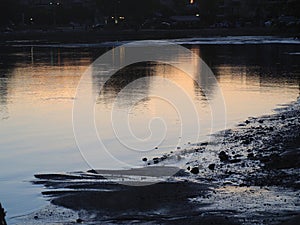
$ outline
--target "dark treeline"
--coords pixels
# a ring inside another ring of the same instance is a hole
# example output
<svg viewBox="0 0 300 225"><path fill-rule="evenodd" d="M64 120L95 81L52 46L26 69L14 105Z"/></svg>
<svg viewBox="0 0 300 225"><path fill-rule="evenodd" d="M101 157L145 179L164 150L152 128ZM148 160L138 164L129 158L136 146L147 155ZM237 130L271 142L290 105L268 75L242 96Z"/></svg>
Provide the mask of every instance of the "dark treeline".
<svg viewBox="0 0 300 225"><path fill-rule="evenodd" d="M36 27L45 28L60 26L84 26L87 28L104 29L105 27L132 28L177 28L224 27L257 26L299 26L300 1L296 0L279 0L275 1L265 0L0 0L0 26L12 29L32 28Z"/></svg>

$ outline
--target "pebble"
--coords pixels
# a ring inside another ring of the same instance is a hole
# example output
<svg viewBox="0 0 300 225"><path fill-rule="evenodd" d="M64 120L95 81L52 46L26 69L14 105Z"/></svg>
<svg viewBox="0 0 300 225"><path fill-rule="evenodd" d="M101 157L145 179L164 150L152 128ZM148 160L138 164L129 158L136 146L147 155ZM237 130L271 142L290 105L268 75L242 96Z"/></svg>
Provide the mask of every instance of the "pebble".
<svg viewBox="0 0 300 225"><path fill-rule="evenodd" d="M219 154L220 161L223 162L228 161L229 160L229 156L223 151L222 150Z"/></svg>
<svg viewBox="0 0 300 225"><path fill-rule="evenodd" d="M214 170L215 168L215 164L211 164L207 167L211 170Z"/></svg>
<svg viewBox="0 0 300 225"><path fill-rule="evenodd" d="M193 167L195 168L192 168L190 172L194 174L198 174L199 172L199 168L197 167Z"/></svg>
<svg viewBox="0 0 300 225"><path fill-rule="evenodd" d="M251 143L250 139L245 139L243 142L243 144L248 145Z"/></svg>
<svg viewBox="0 0 300 225"><path fill-rule="evenodd" d="M241 159L233 159L229 161L231 162L229 163L236 163L241 162Z"/></svg>
<svg viewBox="0 0 300 225"><path fill-rule="evenodd" d="M157 158L153 158L153 163L155 164L159 163L159 158L155 157Z"/></svg>
<svg viewBox="0 0 300 225"><path fill-rule="evenodd" d="M254 154L253 153L249 153L247 157L247 158L252 159L254 158Z"/></svg>
<svg viewBox="0 0 300 225"><path fill-rule="evenodd" d="M83 220L79 218L75 221L78 223L82 223L83 221Z"/></svg>

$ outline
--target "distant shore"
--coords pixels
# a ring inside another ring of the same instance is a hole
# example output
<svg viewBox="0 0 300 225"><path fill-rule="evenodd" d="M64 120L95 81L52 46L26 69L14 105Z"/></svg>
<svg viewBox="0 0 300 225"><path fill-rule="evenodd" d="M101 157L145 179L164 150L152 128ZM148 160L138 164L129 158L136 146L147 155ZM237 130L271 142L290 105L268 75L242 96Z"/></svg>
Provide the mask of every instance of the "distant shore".
<svg viewBox="0 0 300 225"><path fill-rule="evenodd" d="M299 33L295 29L261 28L206 28L208 29L169 30L141 30L137 31L133 30L100 30L96 31L76 30L69 30L59 29L42 31L44 30L28 30L5 32L0 33L0 40L3 46L4 44L10 41L16 41L41 42L78 43L82 43L110 41L138 40L153 39L169 39L180 38L203 37L226 36L267 36L298 37Z"/></svg>

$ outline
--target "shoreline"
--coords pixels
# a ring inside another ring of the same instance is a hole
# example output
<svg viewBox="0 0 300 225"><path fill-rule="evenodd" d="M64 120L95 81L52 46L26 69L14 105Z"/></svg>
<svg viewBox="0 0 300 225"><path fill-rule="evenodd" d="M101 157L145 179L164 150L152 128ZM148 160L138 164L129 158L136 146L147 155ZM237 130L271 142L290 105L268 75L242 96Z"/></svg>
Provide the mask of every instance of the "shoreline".
<svg viewBox="0 0 300 225"><path fill-rule="evenodd" d="M99 31L71 30L67 31L61 30L50 30L46 31L38 30L34 30L16 31L4 33L0 33L0 41L4 44L8 41L18 41L25 40L29 43L43 42L62 43L70 43L74 42L81 43L102 42L107 41L118 41L141 40L145 40L150 39L154 40L182 38L205 37L214 37L237 36L268 36L291 37L299 38L299 32L294 29L288 29L286 30L267 28L203 28L202 29L188 30L141 30L137 31L131 30L105 30Z"/></svg>
<svg viewBox="0 0 300 225"><path fill-rule="evenodd" d="M120 185L112 180L120 178L131 180L134 176L138 182L143 182L140 172L125 172L118 174L114 173L110 179L101 175L110 171L94 171L59 174L40 174L35 176L34 184L43 185L46 189L42 194L51 200L51 206L46 213L42 210L29 215L25 218L19 218L30 224L49 224L54 219L65 224L81 221L91 224L97 224L103 222L114 224L122 224L137 221L142 224L181 224L187 222L191 224L241 224L245 225L260 224L268 225L273 224L297 224L297 216L300 212L300 185L299 181L300 157L299 149L300 145L300 97L298 100L283 108L277 109L275 114L267 115L256 118L252 117L242 122L232 129L226 130L216 134L212 143L199 143L192 148L169 154L151 161L151 166L145 168L158 167L178 159L179 154L182 158L187 154L192 156L192 160L174 176L151 186L137 187ZM61 214L62 209L71 210L69 219ZM192 170L197 167L199 172ZM211 157L206 156L211 153Z"/></svg>

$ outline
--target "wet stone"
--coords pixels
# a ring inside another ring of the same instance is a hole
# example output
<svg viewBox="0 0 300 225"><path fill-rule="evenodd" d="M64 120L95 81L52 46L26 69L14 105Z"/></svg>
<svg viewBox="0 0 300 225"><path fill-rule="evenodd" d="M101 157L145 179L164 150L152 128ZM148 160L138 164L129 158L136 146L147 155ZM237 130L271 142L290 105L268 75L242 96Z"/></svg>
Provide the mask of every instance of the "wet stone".
<svg viewBox="0 0 300 225"><path fill-rule="evenodd" d="M253 153L249 153L247 157L249 159L254 159L254 154Z"/></svg>
<svg viewBox="0 0 300 225"><path fill-rule="evenodd" d="M229 158L228 154L227 154L223 151L222 150L219 154L219 157L221 162L225 162L229 160Z"/></svg>
<svg viewBox="0 0 300 225"><path fill-rule="evenodd" d="M241 159L233 159L229 161L231 162L229 163L236 163L241 162Z"/></svg>
<svg viewBox="0 0 300 225"><path fill-rule="evenodd" d="M250 139L245 139L243 142L243 144L248 145L252 142L251 141Z"/></svg>
<svg viewBox="0 0 300 225"><path fill-rule="evenodd" d="M198 174L199 172L199 168L197 167L193 167L195 168L192 168L190 172L193 174Z"/></svg>
<svg viewBox="0 0 300 225"><path fill-rule="evenodd" d="M84 221L82 219L78 218L76 221L76 223L82 223Z"/></svg>
<svg viewBox="0 0 300 225"><path fill-rule="evenodd" d="M238 154L233 156L235 158L243 157L242 156L244 155Z"/></svg>
<svg viewBox="0 0 300 225"><path fill-rule="evenodd" d="M215 168L215 164L211 164L207 167L211 170L214 170Z"/></svg>

